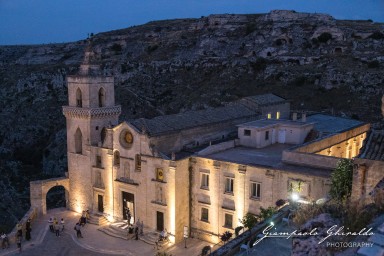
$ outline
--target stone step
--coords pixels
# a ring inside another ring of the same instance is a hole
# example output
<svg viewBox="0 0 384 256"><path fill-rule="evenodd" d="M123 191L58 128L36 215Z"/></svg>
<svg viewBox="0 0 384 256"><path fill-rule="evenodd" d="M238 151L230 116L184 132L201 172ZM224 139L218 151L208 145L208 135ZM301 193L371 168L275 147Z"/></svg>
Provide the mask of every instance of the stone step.
<svg viewBox="0 0 384 256"><path fill-rule="evenodd" d="M110 236L111 236L122 239L127 240L131 239L132 237L130 233L129 235L131 236L127 236L127 231L122 229L120 229L113 227L109 226L105 226L98 229L98 230Z"/></svg>
<svg viewBox="0 0 384 256"><path fill-rule="evenodd" d="M155 232L148 232L143 235L145 236L141 236L140 239L141 240L146 243L151 245L155 245L158 240L159 237L159 233Z"/></svg>
<svg viewBox="0 0 384 256"><path fill-rule="evenodd" d="M101 226L107 225L109 223L108 221L103 215L99 214L92 214L88 220L88 223Z"/></svg>

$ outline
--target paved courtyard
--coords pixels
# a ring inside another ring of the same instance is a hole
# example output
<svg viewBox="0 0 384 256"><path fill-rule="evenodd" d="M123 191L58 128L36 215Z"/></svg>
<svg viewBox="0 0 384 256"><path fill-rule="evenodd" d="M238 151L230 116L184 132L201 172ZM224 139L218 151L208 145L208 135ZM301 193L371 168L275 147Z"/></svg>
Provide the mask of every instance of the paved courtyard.
<svg viewBox="0 0 384 256"><path fill-rule="evenodd" d="M139 240L126 240L110 236L97 230L100 226L88 224L81 230L84 238L77 238L74 228L75 223L79 220L80 216L79 214L60 208L48 211L48 214L37 218L32 224L32 230L31 234L32 238L30 241L23 240L21 253L16 249L16 244L12 243L10 249L0 249L0 256L7 255L49 256L55 255L60 256L71 256L125 255L141 255L145 256L154 255L159 251L154 246ZM172 246L166 249L174 256L179 255L199 255L203 247L210 244L204 241L193 239L188 239L186 249L184 242ZM55 234L49 231L48 220L51 216L59 219L64 218L66 223L65 231L60 234L60 237L56 237Z"/></svg>

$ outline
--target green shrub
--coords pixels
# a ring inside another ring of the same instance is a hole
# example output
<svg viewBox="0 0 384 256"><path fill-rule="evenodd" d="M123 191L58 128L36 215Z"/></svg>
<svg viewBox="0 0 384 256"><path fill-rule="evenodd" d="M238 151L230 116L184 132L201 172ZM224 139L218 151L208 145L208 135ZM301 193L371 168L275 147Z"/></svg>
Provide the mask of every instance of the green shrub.
<svg viewBox="0 0 384 256"><path fill-rule="evenodd" d="M270 218L276 211L277 210L273 207L270 207L266 208L260 207L260 212L259 216L261 220L266 220Z"/></svg>
<svg viewBox="0 0 384 256"><path fill-rule="evenodd" d="M228 241L229 241L232 236L232 233L228 231L225 231L220 237L221 241L225 242L224 243L224 244Z"/></svg>
<svg viewBox="0 0 384 256"><path fill-rule="evenodd" d="M250 213L247 213L240 221L240 222L245 228L250 229L251 229L257 224L258 220L256 216Z"/></svg>
<svg viewBox="0 0 384 256"><path fill-rule="evenodd" d="M235 236L237 237L242 229L245 228L243 226L239 226L235 228Z"/></svg>
<svg viewBox="0 0 384 256"><path fill-rule="evenodd" d="M348 159L340 159L342 160L338 161L337 165L334 171L332 172L331 177L331 184L332 182L331 188L329 193L332 199L336 199L336 200L340 201L349 197L351 193L352 188L353 170L353 165L352 160Z"/></svg>

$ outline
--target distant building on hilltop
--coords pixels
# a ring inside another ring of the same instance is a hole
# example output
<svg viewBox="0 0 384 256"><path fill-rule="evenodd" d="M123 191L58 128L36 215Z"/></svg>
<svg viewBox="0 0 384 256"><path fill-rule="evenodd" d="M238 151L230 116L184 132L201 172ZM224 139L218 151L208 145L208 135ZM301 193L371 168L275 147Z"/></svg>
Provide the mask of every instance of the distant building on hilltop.
<svg viewBox="0 0 384 256"><path fill-rule="evenodd" d="M188 227L190 235L217 242L220 234L227 230L233 231L239 224L239 219L249 212L257 215L262 207L274 206L277 200L286 199L294 192L298 193L303 201L314 201L326 197L330 184L330 175L339 158L353 158L358 154L370 125L358 121L319 114L307 116L303 113L299 119L296 112L290 120L290 101L273 94L269 94L247 97L224 107L156 117L152 119L143 118L119 123L121 107L115 103L113 77L102 76L90 46L86 51L85 58L78 75L68 77L68 106L62 107L67 123L68 176L62 178L31 182L31 207L36 208L41 214L46 214L46 194L53 186L64 186L66 191L67 207L77 213L88 209L93 213L98 213L110 220L126 220L128 207L132 215L131 224L140 218L148 228L159 231L166 228L171 235L171 241L178 242L183 239L184 227Z"/></svg>

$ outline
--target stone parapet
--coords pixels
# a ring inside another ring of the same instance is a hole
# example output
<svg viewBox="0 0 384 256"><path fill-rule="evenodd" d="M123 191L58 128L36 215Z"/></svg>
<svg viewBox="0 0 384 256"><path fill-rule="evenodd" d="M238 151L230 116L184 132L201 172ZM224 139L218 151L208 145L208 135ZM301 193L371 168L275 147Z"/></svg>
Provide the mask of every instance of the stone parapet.
<svg viewBox="0 0 384 256"><path fill-rule="evenodd" d="M83 108L67 106L63 106L63 114L64 114L66 118L74 118L85 119L98 118L102 118L114 116L119 116L121 112L121 107L122 106L119 105L110 107L92 108Z"/></svg>

